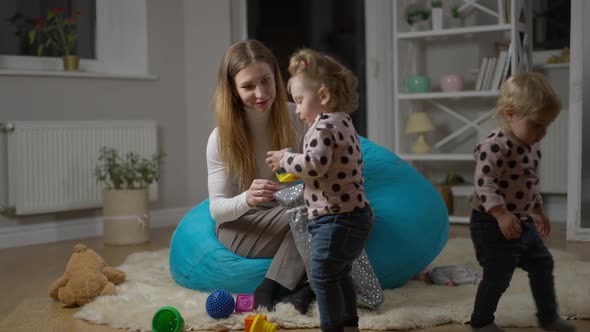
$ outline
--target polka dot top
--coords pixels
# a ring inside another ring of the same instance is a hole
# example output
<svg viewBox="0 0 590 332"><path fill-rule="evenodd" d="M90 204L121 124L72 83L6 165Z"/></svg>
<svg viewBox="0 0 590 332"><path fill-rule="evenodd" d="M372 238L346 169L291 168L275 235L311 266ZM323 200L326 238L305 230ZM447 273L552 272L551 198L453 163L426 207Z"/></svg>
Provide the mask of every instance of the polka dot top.
<svg viewBox="0 0 590 332"><path fill-rule="evenodd" d="M474 154L476 161L476 166L474 179L475 189L471 202L472 208L487 212L498 205L505 205L506 209L522 219L528 216L534 207L539 207L543 204L539 189L538 167L541 157L538 143L530 146L523 143L510 132L504 129L496 129L480 144L476 147Z"/></svg>
<svg viewBox="0 0 590 332"><path fill-rule="evenodd" d="M363 163L359 139L349 114L340 112L323 113L318 116L305 135L303 145L303 154L285 153L281 161L281 166L289 173L295 174L302 178L304 183L304 196L310 218L315 219L321 216L348 212L368 206L364 188Z"/></svg>

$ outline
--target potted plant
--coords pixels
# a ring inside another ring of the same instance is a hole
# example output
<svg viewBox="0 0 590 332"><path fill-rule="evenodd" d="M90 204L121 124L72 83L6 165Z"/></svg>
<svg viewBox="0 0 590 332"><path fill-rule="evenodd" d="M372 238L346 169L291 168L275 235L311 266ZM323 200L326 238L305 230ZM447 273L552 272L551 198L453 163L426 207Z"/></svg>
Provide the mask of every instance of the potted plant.
<svg viewBox="0 0 590 332"><path fill-rule="evenodd" d="M465 182L463 178L459 175L453 172L447 174L445 178L442 182L435 185L436 189L438 190L442 197L444 201L448 211L449 215L453 214L454 208L454 203L453 192L451 187L455 185L464 184Z"/></svg>
<svg viewBox="0 0 590 332"><path fill-rule="evenodd" d="M35 17L36 25L33 29L29 31L28 37L31 45L38 43L37 51L37 55L40 56L49 49L53 49L62 55L64 70L69 71L79 71L79 56L75 55L74 52L78 35L76 31L76 26L75 19L80 15L80 11L76 11L72 16L65 16L65 7L57 7L50 10L46 17Z"/></svg>
<svg viewBox="0 0 590 332"><path fill-rule="evenodd" d="M160 179L160 165L165 155L161 153L156 154L149 158L142 158L137 152L128 152L123 158L115 148L101 147L98 162L94 173L98 182L103 184L105 188L103 192L104 243L114 245L135 244L149 241L149 212L148 208L149 198L149 186Z"/></svg>
<svg viewBox="0 0 590 332"><path fill-rule="evenodd" d="M464 16L460 10L460 6L456 5L451 8L450 16L447 21L448 28L454 28L461 27L465 24L463 24L463 20Z"/></svg>
<svg viewBox="0 0 590 332"><path fill-rule="evenodd" d="M433 1L431 2L432 12L432 26L433 30L441 30L443 27L443 14L442 1Z"/></svg>
<svg viewBox="0 0 590 332"><path fill-rule="evenodd" d="M424 8L414 5L412 5L407 7L406 14L406 21L412 31L417 31L428 30L430 29L429 25L430 11Z"/></svg>

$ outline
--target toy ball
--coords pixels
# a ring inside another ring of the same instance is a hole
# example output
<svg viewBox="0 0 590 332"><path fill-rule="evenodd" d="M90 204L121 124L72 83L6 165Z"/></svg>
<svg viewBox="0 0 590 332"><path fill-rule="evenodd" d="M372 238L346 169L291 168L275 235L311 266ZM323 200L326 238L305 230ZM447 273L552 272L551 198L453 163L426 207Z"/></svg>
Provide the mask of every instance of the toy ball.
<svg viewBox="0 0 590 332"><path fill-rule="evenodd" d="M153 317L152 322L152 330L155 332L180 332L184 330L184 320L180 313L176 308L170 306L166 306L161 308L157 311Z"/></svg>
<svg viewBox="0 0 590 332"><path fill-rule="evenodd" d="M212 318L217 319L226 318L230 316L233 312L235 308L235 302L233 296L228 292L224 290L216 290L209 295L206 301L206 311Z"/></svg>

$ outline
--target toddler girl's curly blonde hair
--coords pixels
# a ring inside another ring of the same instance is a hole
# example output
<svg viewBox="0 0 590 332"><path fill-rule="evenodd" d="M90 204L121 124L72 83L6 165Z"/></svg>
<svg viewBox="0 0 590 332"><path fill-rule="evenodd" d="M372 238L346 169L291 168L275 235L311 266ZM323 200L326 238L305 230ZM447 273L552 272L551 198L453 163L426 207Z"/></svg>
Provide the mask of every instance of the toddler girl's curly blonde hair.
<svg viewBox="0 0 590 332"><path fill-rule="evenodd" d="M289 70L291 77L301 74L315 84L318 89L323 86L327 89L330 94L330 98L328 106L331 112L336 111L352 114L358 107L358 79L348 68L331 56L322 54L311 49L303 49L296 52L290 57ZM286 89L290 92L290 80Z"/></svg>
<svg viewBox="0 0 590 332"><path fill-rule="evenodd" d="M546 113L557 114L560 110L560 100L551 85L542 74L534 72L525 72L514 75L504 82L500 90L500 95L497 104L497 110L495 116L499 116L503 118L506 112L512 112L522 117L527 117L539 113Z"/></svg>

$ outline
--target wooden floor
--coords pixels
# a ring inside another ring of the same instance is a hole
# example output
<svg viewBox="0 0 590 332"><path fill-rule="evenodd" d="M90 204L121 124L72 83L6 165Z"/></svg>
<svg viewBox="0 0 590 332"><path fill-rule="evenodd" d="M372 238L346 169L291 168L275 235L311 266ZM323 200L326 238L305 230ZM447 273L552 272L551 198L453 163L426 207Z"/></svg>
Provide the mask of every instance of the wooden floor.
<svg viewBox="0 0 590 332"><path fill-rule="evenodd" d="M154 230L151 235L152 242L143 245L119 247L103 246L101 238L85 239L77 241L67 241L43 245L14 248L0 250L0 332L61 331L59 332L80 331L103 332L112 331L123 331L106 326L90 324L71 317L79 309L67 309L50 299L47 294L48 288L52 281L60 276L75 244L81 242L100 253L109 265L114 266L120 265L129 254L140 251L155 250L168 247L174 228ZM565 241L565 225L559 224L554 226L553 234L546 240L549 247L558 248L577 253L590 262L590 243L569 243ZM433 332L450 332L471 331L468 325L452 324L414 331ZM451 230L451 237L468 237L468 228L464 225L452 225ZM590 331L590 321L574 321L580 331ZM506 331L519 332L541 330L534 328L510 328Z"/></svg>

